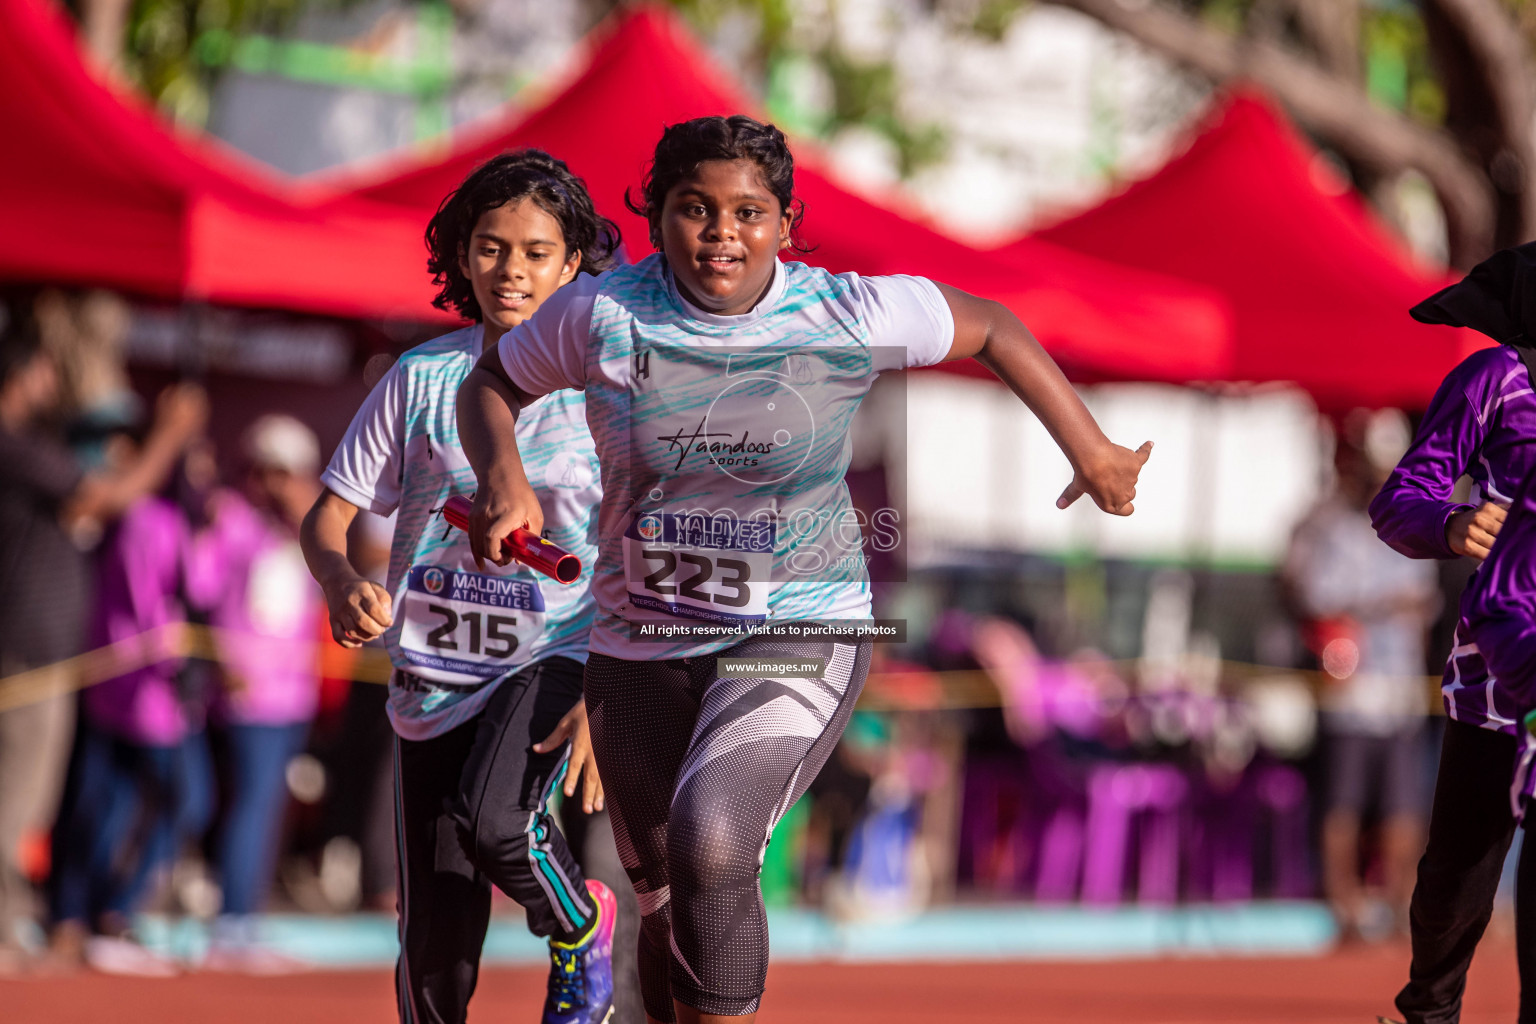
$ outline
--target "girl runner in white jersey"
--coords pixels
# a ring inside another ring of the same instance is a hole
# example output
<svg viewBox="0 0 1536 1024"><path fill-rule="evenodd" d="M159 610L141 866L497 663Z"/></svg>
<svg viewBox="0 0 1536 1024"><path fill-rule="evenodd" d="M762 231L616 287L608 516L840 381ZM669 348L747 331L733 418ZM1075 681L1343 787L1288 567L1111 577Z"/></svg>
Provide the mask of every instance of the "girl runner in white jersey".
<svg viewBox="0 0 1536 1024"><path fill-rule="evenodd" d="M599 607L585 681L593 744L607 789L619 847L642 907L641 978L648 1016L657 1022L752 1018L758 1008L767 966L767 935L757 873L771 828L822 767L851 714L869 665L869 640L785 637L811 620L866 620L871 615L858 518L842 480L851 454L847 426L875 375L882 369L977 357L1009 385L1049 429L1076 471L1058 505L1088 494L1108 513L1130 515L1138 473L1152 445L1133 451L1109 442L1060 372L1019 320L1001 305L922 278L841 276L778 258L797 225L792 156L779 130L739 115L697 119L665 129L639 203L659 252L632 266L574 283L488 350L459 393L460 436L479 483L471 532L476 555L497 559L502 538L518 527L541 529L545 516L515 424L544 394L584 389L605 485L594 588ZM801 665L762 667L775 658Z"/></svg>
<svg viewBox="0 0 1536 1024"><path fill-rule="evenodd" d="M598 1024L612 1015L611 950L615 896L602 882L587 881L545 805L563 778L568 797L584 775L582 801L589 812L603 803L588 740L581 681L594 605L584 581L563 588L520 566L496 574L476 574L466 538L437 516L447 496L472 493L475 481L458 443L453 411L456 391L480 356L560 287L608 267L618 230L596 214L585 188L564 163L534 149L496 157L475 171L444 202L428 227L429 266L442 290L434 302L477 323L407 351L370 393L322 478L327 488L305 520L302 540L311 570L324 589L335 640L350 648L382 636L395 666L387 708L394 726L401 951L395 981L402 1024L464 1022L487 927L493 883L524 906L531 931L550 941L552 961L544 1024ZM596 459L580 393L566 391L531 406L516 430L548 517L540 527L555 542L590 562L595 553ZM398 511L386 588L361 577L346 558L347 528L361 507L383 515Z"/></svg>

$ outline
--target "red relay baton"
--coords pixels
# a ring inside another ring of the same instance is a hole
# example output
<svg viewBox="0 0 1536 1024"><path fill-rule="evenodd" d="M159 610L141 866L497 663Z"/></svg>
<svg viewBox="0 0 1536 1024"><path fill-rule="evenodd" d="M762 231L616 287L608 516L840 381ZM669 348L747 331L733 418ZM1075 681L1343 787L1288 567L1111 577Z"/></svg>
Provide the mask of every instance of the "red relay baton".
<svg viewBox="0 0 1536 1024"><path fill-rule="evenodd" d="M582 566L579 558L526 529L519 529L503 541L503 547L514 559L563 584L573 583L580 577ZM442 510L443 516L451 526L468 531L472 502L459 494L448 497Z"/></svg>

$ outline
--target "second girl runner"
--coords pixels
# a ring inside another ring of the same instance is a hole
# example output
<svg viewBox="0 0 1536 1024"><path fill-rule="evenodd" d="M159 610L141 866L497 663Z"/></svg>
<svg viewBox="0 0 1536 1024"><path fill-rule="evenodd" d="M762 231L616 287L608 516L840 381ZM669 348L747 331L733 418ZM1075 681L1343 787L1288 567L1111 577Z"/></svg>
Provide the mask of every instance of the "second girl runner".
<svg viewBox="0 0 1536 1024"><path fill-rule="evenodd" d="M395 982L401 1024L460 1024L465 1020L490 916L492 883L525 907L530 930L549 939L552 960L544 1024L600 1024L612 1014L611 944L617 903L606 885L585 879L546 805L563 778L570 797L580 776L585 809L602 809L602 795L588 741L581 679L594 607L585 581L561 587L520 566L495 574L476 573L466 537L436 515L450 495L472 493L475 479L459 447L454 394L478 358L565 284L605 269L618 242L617 228L597 215L584 185L563 163L535 149L492 158L444 201L427 230L429 266L442 290L434 303L477 322L406 352L371 391L322 477L327 489L304 520L303 543L310 569L324 589L335 640L351 648L383 635L394 666L387 709L394 727L401 948ZM516 430L543 507L550 511L540 527L552 541L590 563L596 553L597 466L581 393L565 392L531 406ZM360 508L397 517L386 589L360 576L346 558L347 529Z"/></svg>

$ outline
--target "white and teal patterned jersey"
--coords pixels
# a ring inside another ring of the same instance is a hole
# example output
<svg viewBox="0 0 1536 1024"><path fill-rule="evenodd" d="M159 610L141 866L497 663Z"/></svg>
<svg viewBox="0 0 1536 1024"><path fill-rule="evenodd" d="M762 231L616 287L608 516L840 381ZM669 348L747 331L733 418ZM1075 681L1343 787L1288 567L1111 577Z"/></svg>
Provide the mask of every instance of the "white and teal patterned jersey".
<svg viewBox="0 0 1536 1024"><path fill-rule="evenodd" d="M717 316L681 299L663 257L657 256L563 289L499 343L500 358L514 384L533 396L585 389L589 423L599 451L604 493L594 588L598 609L591 650L633 660L683 657L723 649L744 637L676 639L677 624L707 622L746 632L760 623L870 617L870 594L862 550L864 523L845 488L853 416L879 371L940 361L950 351L954 327L947 303L934 284L922 278L836 275L798 263L776 264L774 283L755 309L741 316Z"/></svg>
<svg viewBox="0 0 1536 1024"><path fill-rule="evenodd" d="M584 572L578 581L565 587L518 564L476 570L466 533L449 527L439 513L449 495L475 493L476 480L459 443L455 411L456 392L479 356L483 334L478 324L436 339L406 352L367 397L321 479L342 499L383 516L398 510L386 586L392 594L394 621L383 640L398 671L390 687L389 714L396 730L404 739L423 740L447 732L479 712L500 680L533 662L558 655L585 662L594 609L589 583L597 552L597 506L601 496L594 443L586 425L584 395L571 391L549 396L524 409L515 428L524 463L545 514L545 537L581 558Z"/></svg>

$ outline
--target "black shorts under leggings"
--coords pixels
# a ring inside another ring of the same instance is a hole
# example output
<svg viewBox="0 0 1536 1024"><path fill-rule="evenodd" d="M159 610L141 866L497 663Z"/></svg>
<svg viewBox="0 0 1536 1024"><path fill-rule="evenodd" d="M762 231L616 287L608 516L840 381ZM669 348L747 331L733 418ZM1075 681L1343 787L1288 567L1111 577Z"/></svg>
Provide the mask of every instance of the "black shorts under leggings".
<svg viewBox="0 0 1536 1024"><path fill-rule="evenodd" d="M823 766L848 722L869 669L870 643L794 642L761 638L706 656L653 662L631 661L593 654L587 664L585 686L593 745L603 779L620 857L635 887L642 916L639 961L646 1013L660 1021L674 1021L673 998L706 1014L739 1015L755 1012L765 985L769 941L758 875L770 832ZM826 659L823 679L717 677L720 657L790 657Z"/></svg>

